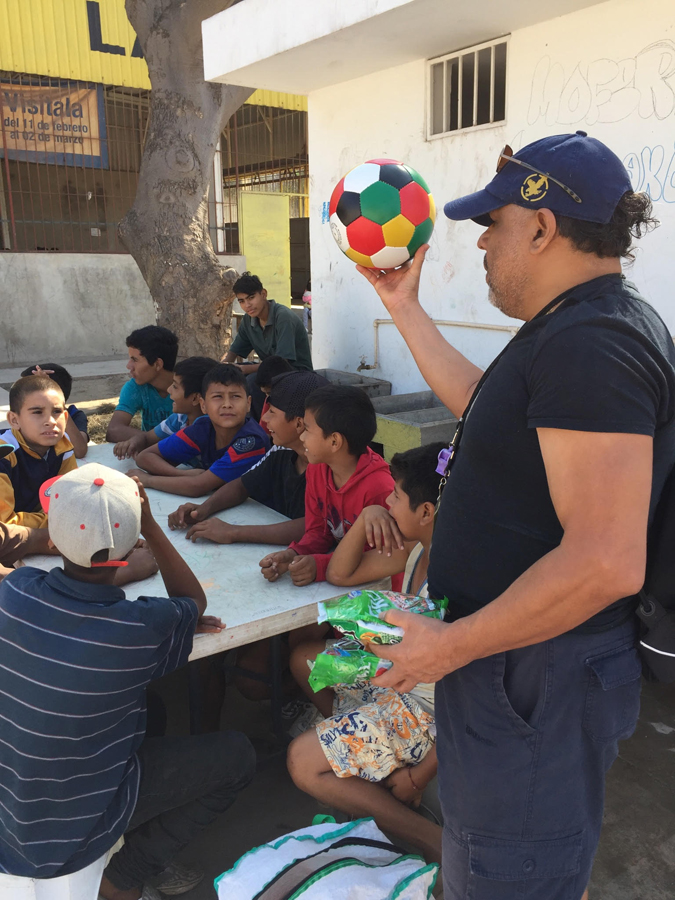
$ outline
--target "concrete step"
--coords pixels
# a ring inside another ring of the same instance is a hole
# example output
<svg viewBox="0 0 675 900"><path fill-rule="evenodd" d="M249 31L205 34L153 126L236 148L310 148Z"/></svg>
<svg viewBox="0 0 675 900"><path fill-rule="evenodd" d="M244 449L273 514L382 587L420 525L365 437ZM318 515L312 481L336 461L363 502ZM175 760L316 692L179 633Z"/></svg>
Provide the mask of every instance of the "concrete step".
<svg viewBox="0 0 675 900"><path fill-rule="evenodd" d="M123 385L128 379L125 356L109 359L101 359L84 362L75 362L71 363L58 361L61 365L65 366L73 378L73 387L69 402L76 404L85 402L117 397ZM21 372L26 366L0 369L0 389L8 390L12 383L20 377ZM2 409L0 404L0 415L2 415Z"/></svg>

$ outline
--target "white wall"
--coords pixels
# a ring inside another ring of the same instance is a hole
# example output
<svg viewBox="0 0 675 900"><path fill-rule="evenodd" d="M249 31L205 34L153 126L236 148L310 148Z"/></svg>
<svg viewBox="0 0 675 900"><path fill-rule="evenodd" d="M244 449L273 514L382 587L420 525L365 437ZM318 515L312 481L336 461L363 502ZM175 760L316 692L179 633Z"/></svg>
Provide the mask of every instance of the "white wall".
<svg viewBox="0 0 675 900"><path fill-rule="evenodd" d="M606 143L627 163L635 190L649 191L662 226L644 240L629 275L675 333L675 302L672 289L675 224L675 23L671 3L661 0L614 0L510 35L506 124L429 141L425 140L425 60L419 61L309 94L309 131L314 365L355 371L362 359L373 363L373 319L387 316L375 293L336 246L322 212L335 184L350 168L372 157L393 157L412 164L427 179L440 211L423 274L421 294L423 304L433 318L483 323L516 324L488 304L481 252L474 247L481 229L472 222L451 222L441 214L444 201L483 187L493 176L499 150L508 142L516 149L540 137L583 129ZM393 325L380 328L379 368L370 374L391 380L396 393L424 388L423 381ZM505 333L446 327L440 330L475 363L485 366L509 338ZM449 36L447 51L455 49Z"/></svg>

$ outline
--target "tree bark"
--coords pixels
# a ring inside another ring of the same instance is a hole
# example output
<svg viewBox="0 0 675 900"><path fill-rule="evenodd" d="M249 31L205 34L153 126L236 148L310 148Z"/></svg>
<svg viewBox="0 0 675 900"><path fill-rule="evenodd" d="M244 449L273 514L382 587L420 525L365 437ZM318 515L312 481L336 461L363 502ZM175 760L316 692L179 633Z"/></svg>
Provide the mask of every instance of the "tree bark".
<svg viewBox="0 0 675 900"><path fill-rule="evenodd" d="M201 21L233 4L229 0L126 0L126 13L135 30L148 65L151 84L150 116L135 201L118 226L120 238L139 266L158 309L158 323L178 334L180 356L205 355L220 358L228 345L235 270L221 265L213 249L208 228L207 197L217 143L229 118L252 93L251 89L204 82Z"/></svg>

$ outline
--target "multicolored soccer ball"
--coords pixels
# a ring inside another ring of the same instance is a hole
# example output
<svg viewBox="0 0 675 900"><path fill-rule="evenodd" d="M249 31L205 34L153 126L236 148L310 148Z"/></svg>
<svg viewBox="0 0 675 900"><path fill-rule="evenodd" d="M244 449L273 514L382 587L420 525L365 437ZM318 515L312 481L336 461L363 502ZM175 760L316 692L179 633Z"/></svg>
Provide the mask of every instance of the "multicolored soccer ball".
<svg viewBox="0 0 675 900"><path fill-rule="evenodd" d="M385 269L400 266L413 256L420 246L428 242L433 230L435 218L435 205L427 184L415 169L398 161L389 159L374 159L358 165L342 178L335 188L330 199L329 212L331 229L338 246L352 261L369 268Z"/></svg>

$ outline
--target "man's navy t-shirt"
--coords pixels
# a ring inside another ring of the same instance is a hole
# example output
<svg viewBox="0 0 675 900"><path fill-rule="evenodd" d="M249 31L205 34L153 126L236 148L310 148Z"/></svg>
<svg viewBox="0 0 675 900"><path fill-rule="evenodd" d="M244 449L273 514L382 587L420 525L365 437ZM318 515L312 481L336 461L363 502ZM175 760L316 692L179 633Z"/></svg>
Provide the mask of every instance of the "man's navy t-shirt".
<svg viewBox="0 0 675 900"><path fill-rule="evenodd" d="M644 434L655 437L651 515L675 458L675 348L665 323L620 274L602 276L566 292L563 302L549 314L526 323L489 375L466 420L464 434L443 495L435 531L429 566L429 595L449 598L448 618L452 620L470 614L494 600L539 559L560 544L563 533L550 496L536 428L556 428L593 432ZM591 619L587 627L607 628L625 616L627 601L619 602Z"/></svg>

